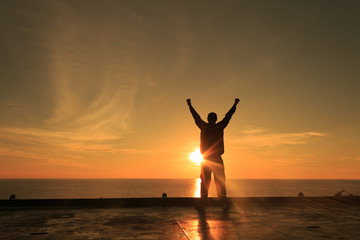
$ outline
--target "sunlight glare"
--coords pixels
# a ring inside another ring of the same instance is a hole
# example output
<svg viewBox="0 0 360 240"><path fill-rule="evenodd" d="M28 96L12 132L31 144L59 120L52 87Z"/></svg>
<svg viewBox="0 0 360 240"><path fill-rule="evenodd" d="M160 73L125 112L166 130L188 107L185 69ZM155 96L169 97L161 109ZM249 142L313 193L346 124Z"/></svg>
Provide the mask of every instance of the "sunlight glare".
<svg viewBox="0 0 360 240"><path fill-rule="evenodd" d="M200 149L196 149L196 150L192 152L189 156L189 158L190 160L198 165L200 165L203 160L203 157L201 153L200 154Z"/></svg>
<svg viewBox="0 0 360 240"><path fill-rule="evenodd" d="M195 186L194 193L193 197L198 198L201 196L201 179L199 178L198 177L195 181Z"/></svg>

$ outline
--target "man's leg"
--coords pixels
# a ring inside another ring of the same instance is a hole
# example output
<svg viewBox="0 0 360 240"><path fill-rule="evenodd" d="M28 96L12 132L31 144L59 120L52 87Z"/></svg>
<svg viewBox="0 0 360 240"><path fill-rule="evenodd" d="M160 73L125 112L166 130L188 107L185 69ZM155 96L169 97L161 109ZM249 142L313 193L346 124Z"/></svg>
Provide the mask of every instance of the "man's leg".
<svg viewBox="0 0 360 240"><path fill-rule="evenodd" d="M222 159L221 158L221 156L219 156L219 160L221 160L221 161L214 162L213 164L215 165L213 168L215 182L218 196L220 200L222 200L226 198L226 192L225 179L226 181L224 167Z"/></svg>
<svg viewBox="0 0 360 240"><path fill-rule="evenodd" d="M224 166L221 156L217 156L215 160L214 158L214 164L215 164L213 168L215 182L219 200L220 200L223 206L223 209L226 213L230 208L231 203L227 200L226 195L226 191L225 180L226 182Z"/></svg>
<svg viewBox="0 0 360 240"><path fill-rule="evenodd" d="M201 173L200 177L201 179L201 198L204 203L208 197L208 192L211 180L211 169L209 166L209 161L205 160L201 163Z"/></svg>

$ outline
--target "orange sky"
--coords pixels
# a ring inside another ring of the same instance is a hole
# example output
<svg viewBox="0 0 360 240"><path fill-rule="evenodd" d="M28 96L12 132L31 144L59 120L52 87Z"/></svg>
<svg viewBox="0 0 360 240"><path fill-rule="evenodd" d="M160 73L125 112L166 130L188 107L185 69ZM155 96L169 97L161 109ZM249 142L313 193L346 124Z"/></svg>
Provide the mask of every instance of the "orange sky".
<svg viewBox="0 0 360 240"><path fill-rule="evenodd" d="M328 178L360 179L360 143L359 50L360 37L358 28L360 21L357 2L340 3L336 1L319 2L257 1L196 2L188 1L141 1L0 1L1 25L4 33L0 37L0 178L198 178L200 168L188 158L190 153L199 147L200 132L193 121L185 100L190 97L195 108L205 120L209 112L215 111L220 119L228 111L236 97L241 99L236 112L225 131L225 152L224 157L227 178Z"/></svg>

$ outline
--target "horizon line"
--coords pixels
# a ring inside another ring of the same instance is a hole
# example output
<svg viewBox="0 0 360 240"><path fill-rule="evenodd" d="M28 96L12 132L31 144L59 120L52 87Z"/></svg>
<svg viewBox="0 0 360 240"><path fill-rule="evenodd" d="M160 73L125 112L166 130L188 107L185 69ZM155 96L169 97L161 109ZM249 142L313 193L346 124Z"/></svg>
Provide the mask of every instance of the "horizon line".
<svg viewBox="0 0 360 240"><path fill-rule="evenodd" d="M22 180L91 180L97 180L95 179L102 180L109 180L113 179L113 180L117 179L128 180L182 180L199 179L199 177L193 178L38 178L34 177L22 178L21 177L17 178L16 177L12 178L1 178L0 176L0 180L17 180L15 179ZM227 178L227 180L360 180L360 178Z"/></svg>

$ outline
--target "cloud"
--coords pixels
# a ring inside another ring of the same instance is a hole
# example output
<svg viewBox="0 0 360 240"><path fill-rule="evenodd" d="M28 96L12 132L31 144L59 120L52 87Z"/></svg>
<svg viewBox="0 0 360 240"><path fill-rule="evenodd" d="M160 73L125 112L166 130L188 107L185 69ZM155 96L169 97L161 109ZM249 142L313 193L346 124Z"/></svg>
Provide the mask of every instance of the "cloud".
<svg viewBox="0 0 360 240"><path fill-rule="evenodd" d="M273 147L283 145L293 145L306 144L313 140L319 139L319 138L327 136L326 134L318 132L306 132L284 133L269 133L268 134L269 130L259 127L255 128L250 126L248 126L246 130L243 131L243 136L239 138L230 140L237 143L242 145L262 147Z"/></svg>
<svg viewBox="0 0 360 240"><path fill-rule="evenodd" d="M267 131L268 130L260 127L245 126L247 127L245 127L246 129L241 133L248 135L250 135L259 134Z"/></svg>
<svg viewBox="0 0 360 240"><path fill-rule="evenodd" d="M42 159L45 163L52 160L58 160L61 162L69 161L65 164L68 165L72 162L76 165L78 161L86 160L89 153L97 152L98 153L109 153L132 154L142 152L135 148L130 148L121 146L121 139L115 135L104 134L96 137L92 134L90 135L86 135L82 133L75 133L63 131L57 131L33 128L22 128L0 127L0 143L1 141L0 155L5 156L12 156Z"/></svg>
<svg viewBox="0 0 360 240"><path fill-rule="evenodd" d="M102 131L111 129L111 131L121 128L123 131L126 127L126 120L133 108L134 97L138 86L138 78L134 75L128 74L122 71L123 66L119 63L115 62L114 56L96 56L105 49L99 49L96 51L87 52L83 45L74 40L69 40L68 47L61 43L55 42L56 48L48 54L51 60L50 75L52 82L53 89L52 89L55 100L55 107L50 118L46 120L46 123L54 126L63 126L67 128L75 128L90 127L90 130L100 129ZM98 60L103 60L100 65ZM88 48L92 48L91 44Z"/></svg>
<svg viewBox="0 0 360 240"><path fill-rule="evenodd" d="M93 164L94 160L104 156L108 159L115 158L123 154L135 154L142 151L123 140L133 131L128 126L128 119L133 114L135 96L138 90L139 80L139 69L136 64L138 60L128 45L134 46L133 41L128 41L127 45L123 43L124 35L121 31L116 33L111 25L102 23L90 15L84 16L83 20L79 19L72 6L66 3L36 6L35 11L20 12L26 25L11 27L11 31L25 33L27 37L20 39L23 44L15 44L31 49L31 54L21 49L21 56L14 51L14 59L19 59L26 68L22 67L20 72L9 78L9 83L13 82L17 90L17 101L13 100L13 93L8 100L5 95L0 100L0 110L5 109L3 121L0 125L0 155L20 158L37 159L44 164L84 166L89 162ZM151 86L157 84L150 76L147 83ZM37 22L48 22L47 26L37 26ZM49 15L45 14L45 10L53 13ZM18 75L18 82L12 79ZM31 89L26 92L21 92L22 89ZM12 37L19 34L7 34Z"/></svg>

